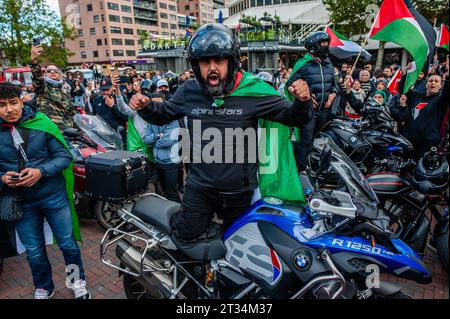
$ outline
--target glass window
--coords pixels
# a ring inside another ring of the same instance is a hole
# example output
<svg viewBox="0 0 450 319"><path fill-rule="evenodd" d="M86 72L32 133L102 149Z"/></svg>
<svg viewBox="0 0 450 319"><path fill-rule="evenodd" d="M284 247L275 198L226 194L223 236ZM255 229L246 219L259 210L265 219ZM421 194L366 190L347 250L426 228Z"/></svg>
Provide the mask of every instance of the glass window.
<svg viewBox="0 0 450 319"><path fill-rule="evenodd" d="M101 39L97 39L97 46L102 46L102 40Z"/></svg>
<svg viewBox="0 0 450 319"><path fill-rule="evenodd" d="M134 23L133 22L132 18L128 17L122 17L123 23L130 24Z"/></svg>
<svg viewBox="0 0 450 319"><path fill-rule="evenodd" d="M96 32L95 28L90 28L90 35L95 35L96 33Z"/></svg>
<svg viewBox="0 0 450 319"><path fill-rule="evenodd" d="M115 10L119 11L119 5L115 3L108 2L107 7L109 7L107 8L111 10Z"/></svg>
<svg viewBox="0 0 450 319"><path fill-rule="evenodd" d="M85 46L85 42L84 41L80 41L79 44L80 48L84 48Z"/></svg>
<svg viewBox="0 0 450 319"><path fill-rule="evenodd" d="M120 24L120 16L116 15L109 15L109 21L114 22L119 22Z"/></svg>
<svg viewBox="0 0 450 319"><path fill-rule="evenodd" d="M87 53L85 52L81 52L81 57L82 59L86 59L87 57Z"/></svg>
<svg viewBox="0 0 450 319"><path fill-rule="evenodd" d="M136 51L134 50L127 50L126 53L127 56L136 56Z"/></svg>
<svg viewBox="0 0 450 319"><path fill-rule="evenodd" d="M93 11L93 7L92 4L87 4L87 11L89 12Z"/></svg>
<svg viewBox="0 0 450 319"><path fill-rule="evenodd" d="M113 50L113 56L117 56L122 57L124 56L124 51L122 50Z"/></svg>
<svg viewBox="0 0 450 319"><path fill-rule="evenodd" d="M121 8L122 11L125 12L130 13L132 12L131 7L126 5L122 5Z"/></svg>
<svg viewBox="0 0 450 319"><path fill-rule="evenodd" d="M124 30L123 28L124 34L132 34L130 35L134 34L134 33L133 29L128 28L124 28Z"/></svg>
<svg viewBox="0 0 450 319"><path fill-rule="evenodd" d="M134 40L130 39L125 39L125 45L132 46L136 45L135 44Z"/></svg>
<svg viewBox="0 0 450 319"><path fill-rule="evenodd" d="M93 51L93 56L94 58L98 58L99 56L98 51Z"/></svg>
<svg viewBox="0 0 450 319"><path fill-rule="evenodd" d="M159 7L163 9L167 9L167 4L162 2L160 2L159 5Z"/></svg>
<svg viewBox="0 0 450 319"><path fill-rule="evenodd" d="M98 23L99 21L99 15L94 15L93 19L94 21L94 23Z"/></svg>
<svg viewBox="0 0 450 319"><path fill-rule="evenodd" d="M121 28L119 27L111 27L110 29L111 33L122 33L121 30Z"/></svg>
<svg viewBox="0 0 450 319"><path fill-rule="evenodd" d="M162 13L160 13L160 18L165 19L169 18L167 17L169 16L165 13L160 12Z"/></svg>
<svg viewBox="0 0 450 319"><path fill-rule="evenodd" d="M123 41L122 39L112 38L111 41L112 45L123 45Z"/></svg>

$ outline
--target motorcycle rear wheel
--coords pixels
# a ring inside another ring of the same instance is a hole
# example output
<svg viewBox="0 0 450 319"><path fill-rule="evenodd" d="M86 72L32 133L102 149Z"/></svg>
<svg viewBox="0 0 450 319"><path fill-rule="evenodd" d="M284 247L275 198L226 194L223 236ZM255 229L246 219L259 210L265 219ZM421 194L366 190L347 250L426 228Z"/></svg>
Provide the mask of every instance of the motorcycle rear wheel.
<svg viewBox="0 0 450 319"><path fill-rule="evenodd" d="M136 279L136 278L128 274L124 274L123 277L123 285L125 294L128 300L129 299L135 300L142 299L157 299L153 296L148 292L146 290Z"/></svg>
<svg viewBox="0 0 450 319"><path fill-rule="evenodd" d="M118 218L118 217L115 212L111 211L109 208L109 202L99 200L94 203L94 208L93 208L95 216L95 217L100 225L106 230L111 228L115 226L114 220Z"/></svg>

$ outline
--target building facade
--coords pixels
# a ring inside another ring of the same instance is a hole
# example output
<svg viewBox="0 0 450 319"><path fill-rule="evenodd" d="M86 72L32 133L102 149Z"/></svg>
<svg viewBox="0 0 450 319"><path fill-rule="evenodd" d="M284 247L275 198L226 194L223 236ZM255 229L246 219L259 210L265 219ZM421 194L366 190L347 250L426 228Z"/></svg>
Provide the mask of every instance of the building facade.
<svg viewBox="0 0 450 319"><path fill-rule="evenodd" d="M80 65L84 63L105 64L110 64L118 62L127 63L144 63L152 61L139 61L137 58L142 47L142 33L156 39L161 38L173 38L185 35L186 31L185 24L179 16L177 0L107 0L103 1L91 0L59 0L61 17L66 17L67 23L75 27L78 37L74 40L66 40L65 47L76 55L69 57L69 65Z"/></svg>
<svg viewBox="0 0 450 319"><path fill-rule="evenodd" d="M186 15L193 16L197 18L199 25L201 25L214 22L214 4L213 0L178 0L178 9L179 13ZM215 1L218 2L225 2L223 1Z"/></svg>

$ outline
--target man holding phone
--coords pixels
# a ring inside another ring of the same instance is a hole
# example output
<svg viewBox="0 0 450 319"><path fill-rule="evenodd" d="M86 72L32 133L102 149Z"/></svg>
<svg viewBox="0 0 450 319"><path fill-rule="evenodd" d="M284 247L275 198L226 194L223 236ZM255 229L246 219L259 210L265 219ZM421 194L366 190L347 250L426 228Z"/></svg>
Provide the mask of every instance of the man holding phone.
<svg viewBox="0 0 450 319"><path fill-rule="evenodd" d="M94 100L93 105L93 112L103 118L112 128L116 130L120 127L124 128L121 133L124 146L126 146L126 139L125 124L128 120L128 116L119 110L117 103L115 93L116 88L113 85L112 81L108 78L103 78L100 82L100 88L101 94ZM115 79L118 80L116 75Z"/></svg>
<svg viewBox="0 0 450 319"><path fill-rule="evenodd" d="M41 71L41 67L38 63L38 58L42 56L44 48L40 45L33 46L31 50L31 65L33 84L35 91L37 109L48 116L58 127L62 132L67 128L76 127L73 119L75 112L70 91L65 88L61 72L56 65L48 65L45 74ZM33 43L38 44L38 39L33 39Z"/></svg>
<svg viewBox="0 0 450 319"><path fill-rule="evenodd" d="M73 173L70 168L72 156L63 137L58 128L48 117L24 104L20 97L21 89L9 83L0 83L0 152L0 189L2 194L9 195L20 195L23 216L20 220L13 223L21 242L25 248L35 287L35 299L51 299L56 291L52 278L52 268L45 249L44 218L49 225L59 247L63 253L67 269L68 283L67 288L73 289L75 299L88 299L92 297L86 287L85 275L80 251L76 241L81 239L76 214L71 208L73 201ZM68 269L78 269L77 275L71 276ZM25 165L19 165L22 160Z"/></svg>

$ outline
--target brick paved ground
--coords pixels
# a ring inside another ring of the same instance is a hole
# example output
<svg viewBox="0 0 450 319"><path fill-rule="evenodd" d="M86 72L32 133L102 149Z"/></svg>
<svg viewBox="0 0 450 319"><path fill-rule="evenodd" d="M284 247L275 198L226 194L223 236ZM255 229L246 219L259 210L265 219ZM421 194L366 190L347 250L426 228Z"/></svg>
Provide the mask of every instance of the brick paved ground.
<svg viewBox="0 0 450 319"><path fill-rule="evenodd" d="M121 279L119 279L117 271L102 264L99 257L99 244L104 232L102 228L93 220L82 219L80 222L84 243L81 248L88 284L95 299L124 299L125 296L123 292ZM32 279L25 255L6 259L4 272L0 278L0 299L6 298L15 299L33 298L34 290L32 283ZM384 277L390 280L399 282L404 286L404 291L417 299L449 299L449 285L448 276L441 265L436 254L427 250L425 257L425 262L433 275L433 283L424 285L402 279L389 275ZM55 299L68 299L72 298L72 292L65 288L64 265L64 260L57 246L48 246L48 252L53 268L53 276L56 288Z"/></svg>

